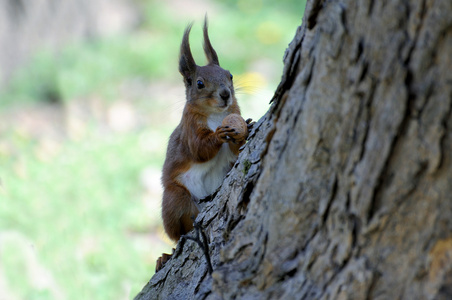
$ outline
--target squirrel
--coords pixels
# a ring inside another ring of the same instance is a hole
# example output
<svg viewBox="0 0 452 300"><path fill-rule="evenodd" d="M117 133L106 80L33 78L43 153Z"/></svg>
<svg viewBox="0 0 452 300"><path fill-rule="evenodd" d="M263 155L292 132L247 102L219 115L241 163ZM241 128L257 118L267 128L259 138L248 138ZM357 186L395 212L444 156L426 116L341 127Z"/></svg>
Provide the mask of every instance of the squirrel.
<svg viewBox="0 0 452 300"><path fill-rule="evenodd" d="M165 231L172 240L177 241L180 237L193 229L193 221L199 212L198 201L214 193L221 184L238 157L239 150L245 143L247 136L240 135L237 129L232 126L223 126L222 121L229 114L241 114L235 95L232 73L220 67L218 56L211 43L208 34L207 16L204 21L203 32L204 42L203 47L208 62L207 66L198 66L195 62L190 49L189 36L193 24L188 25L184 32L179 54L179 71L183 77L186 91L186 102L180 123L170 136L162 174L163 195L162 204L162 218ZM170 256L164 253L157 263L157 272ZM249 119L245 122L250 129L253 124Z"/></svg>

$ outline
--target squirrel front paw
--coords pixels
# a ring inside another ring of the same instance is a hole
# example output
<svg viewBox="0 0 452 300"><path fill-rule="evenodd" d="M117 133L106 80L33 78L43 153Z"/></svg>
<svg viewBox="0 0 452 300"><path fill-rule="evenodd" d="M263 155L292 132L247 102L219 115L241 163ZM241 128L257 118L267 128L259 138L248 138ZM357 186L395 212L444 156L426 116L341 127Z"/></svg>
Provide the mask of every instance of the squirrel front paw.
<svg viewBox="0 0 452 300"><path fill-rule="evenodd" d="M235 143L237 142L237 137L239 136L239 132L235 128L228 126L220 126L216 129L216 133L219 139L224 143L230 142Z"/></svg>
<svg viewBox="0 0 452 300"><path fill-rule="evenodd" d="M246 122L248 131L249 132L251 131L256 123L256 122L253 121L252 118L248 118L245 122Z"/></svg>

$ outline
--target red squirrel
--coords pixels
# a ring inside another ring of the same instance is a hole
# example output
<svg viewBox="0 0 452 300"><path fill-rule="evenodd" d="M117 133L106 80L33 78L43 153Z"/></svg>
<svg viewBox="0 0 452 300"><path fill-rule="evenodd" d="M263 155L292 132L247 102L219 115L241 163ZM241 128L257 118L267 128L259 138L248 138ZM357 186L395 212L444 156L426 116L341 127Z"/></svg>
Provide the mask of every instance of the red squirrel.
<svg viewBox="0 0 452 300"><path fill-rule="evenodd" d="M181 44L179 60L179 71L182 75L186 90L186 102L180 123L170 137L165 162L163 168L162 183L164 188L162 204L162 216L165 231L172 240L177 241L183 235L193 229L193 221L199 211L197 201L211 195L222 183L225 176L236 160L239 153L239 149L245 142L246 136L240 136L236 128L229 126L222 126L223 119L228 115L234 113L240 115L240 110L235 95L232 73L220 67L217 54L211 44L208 34L207 17L204 22L203 32L204 40L204 51L208 61L207 66L198 66L195 62L190 49L189 36L192 25L186 27ZM249 127L251 120L246 120Z"/></svg>

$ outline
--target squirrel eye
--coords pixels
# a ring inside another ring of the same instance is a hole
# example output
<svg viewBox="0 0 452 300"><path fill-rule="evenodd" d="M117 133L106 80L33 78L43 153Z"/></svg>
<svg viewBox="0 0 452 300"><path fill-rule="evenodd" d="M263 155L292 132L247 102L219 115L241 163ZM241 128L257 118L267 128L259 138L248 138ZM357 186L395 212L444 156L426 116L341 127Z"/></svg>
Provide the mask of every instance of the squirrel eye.
<svg viewBox="0 0 452 300"><path fill-rule="evenodd" d="M197 84L198 89L201 89L205 87L204 83L200 80L199 81L198 79Z"/></svg>
<svg viewBox="0 0 452 300"><path fill-rule="evenodd" d="M230 75L230 79L232 80L233 79L233 75L231 73Z"/></svg>

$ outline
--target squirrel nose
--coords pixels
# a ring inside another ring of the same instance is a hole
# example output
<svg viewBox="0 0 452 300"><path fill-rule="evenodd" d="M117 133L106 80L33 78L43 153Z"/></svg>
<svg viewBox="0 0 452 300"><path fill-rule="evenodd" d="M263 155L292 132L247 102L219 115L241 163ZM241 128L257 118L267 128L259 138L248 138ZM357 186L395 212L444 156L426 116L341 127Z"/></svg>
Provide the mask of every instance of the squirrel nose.
<svg viewBox="0 0 452 300"><path fill-rule="evenodd" d="M220 92L220 96L224 101L228 100L230 96L230 92L227 90L225 89Z"/></svg>

